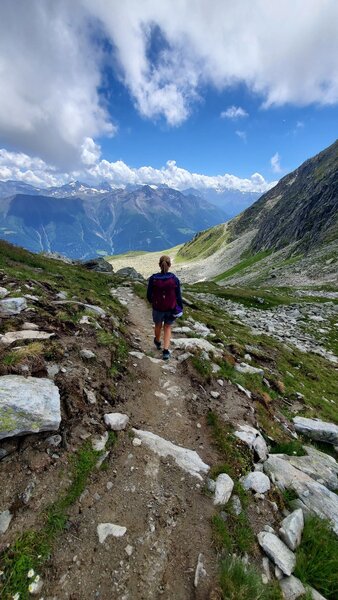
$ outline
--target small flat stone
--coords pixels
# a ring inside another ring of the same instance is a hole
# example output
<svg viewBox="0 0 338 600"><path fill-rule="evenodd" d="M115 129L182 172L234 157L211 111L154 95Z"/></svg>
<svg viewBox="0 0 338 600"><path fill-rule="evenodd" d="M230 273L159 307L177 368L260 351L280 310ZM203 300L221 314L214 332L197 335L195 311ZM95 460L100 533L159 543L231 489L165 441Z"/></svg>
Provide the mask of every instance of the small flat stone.
<svg viewBox="0 0 338 600"><path fill-rule="evenodd" d="M6 532L8 528L13 517L9 510L6 510L0 513L0 534L2 534Z"/></svg>
<svg viewBox="0 0 338 600"><path fill-rule="evenodd" d="M136 351L131 351L130 350L129 355L136 358L140 360L144 358L143 357L146 355L142 352Z"/></svg>
<svg viewBox="0 0 338 600"><path fill-rule="evenodd" d="M107 431L103 435L96 437L92 439L92 449L99 452L104 450L109 436Z"/></svg>
<svg viewBox="0 0 338 600"><path fill-rule="evenodd" d="M13 343L30 340L45 340L51 338L56 334L41 331L27 330L22 331L8 332L1 337L0 342L2 344L8 346L12 345Z"/></svg>
<svg viewBox="0 0 338 600"><path fill-rule="evenodd" d="M24 322L22 326L22 330L35 330L35 331L39 329L38 325L37 325L34 323L28 322Z"/></svg>
<svg viewBox="0 0 338 600"><path fill-rule="evenodd" d="M96 357L95 353L88 349L84 349L80 350L80 356L85 359L89 360L91 359L95 359Z"/></svg>
<svg viewBox="0 0 338 600"><path fill-rule="evenodd" d="M99 543L103 544L107 537L111 535L115 537L121 537L125 534L127 530L126 527L125 527L110 523L100 523L97 527L97 532L99 539Z"/></svg>
<svg viewBox="0 0 338 600"><path fill-rule="evenodd" d="M212 398L216 399L220 397L220 393L216 391L211 391L210 394L212 397Z"/></svg>
<svg viewBox="0 0 338 600"><path fill-rule="evenodd" d="M6 288L2 287L0 287L0 299L2 299L6 297L9 293L9 292Z"/></svg>

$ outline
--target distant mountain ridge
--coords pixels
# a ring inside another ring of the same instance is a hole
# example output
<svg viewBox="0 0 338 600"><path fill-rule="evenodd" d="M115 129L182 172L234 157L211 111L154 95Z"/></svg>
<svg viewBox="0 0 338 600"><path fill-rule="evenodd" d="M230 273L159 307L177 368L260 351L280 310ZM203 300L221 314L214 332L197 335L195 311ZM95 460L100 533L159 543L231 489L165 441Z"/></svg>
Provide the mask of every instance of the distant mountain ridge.
<svg viewBox="0 0 338 600"><path fill-rule="evenodd" d="M0 238L35 252L43 251L60 253L71 258L84 259L99 255L120 253L132 250L155 250L176 245L184 242L200 230L225 221L228 217L223 211L201 198L191 195L185 196L176 190L165 187L138 186L134 189L112 189L108 183L94 188L79 181L46 190L41 190L20 182L0 182Z"/></svg>

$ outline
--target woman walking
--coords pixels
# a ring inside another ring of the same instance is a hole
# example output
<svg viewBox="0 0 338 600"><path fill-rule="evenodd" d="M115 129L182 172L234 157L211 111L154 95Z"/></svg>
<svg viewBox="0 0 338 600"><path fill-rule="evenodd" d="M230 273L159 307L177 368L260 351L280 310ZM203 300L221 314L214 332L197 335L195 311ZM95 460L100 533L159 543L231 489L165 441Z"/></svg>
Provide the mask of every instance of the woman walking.
<svg viewBox="0 0 338 600"><path fill-rule="evenodd" d="M156 273L151 276L148 281L147 298L152 305L153 309L152 313L155 326L155 332L154 343L157 349L161 350L161 339L162 325L164 330L163 349L163 360L168 360L170 356L169 350L171 335L171 326L177 316L181 316L183 310L183 306L179 279L174 274L169 271L171 264L170 256L162 255L159 261L160 273Z"/></svg>

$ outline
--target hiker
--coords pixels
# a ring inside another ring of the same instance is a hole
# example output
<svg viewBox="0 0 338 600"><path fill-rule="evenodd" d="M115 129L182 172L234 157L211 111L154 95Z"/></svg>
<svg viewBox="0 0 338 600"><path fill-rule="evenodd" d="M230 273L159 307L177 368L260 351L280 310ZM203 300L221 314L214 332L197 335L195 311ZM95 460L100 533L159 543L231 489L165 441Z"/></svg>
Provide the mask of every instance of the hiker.
<svg viewBox="0 0 338 600"><path fill-rule="evenodd" d="M152 304L153 310L153 319L155 326L155 332L154 343L157 349L161 350L161 336L162 324L164 329L163 352L163 360L168 360L170 356L169 350L171 335L171 326L176 318L183 314L183 306L179 279L172 273L168 271L171 265L171 260L169 256L163 255L159 261L159 266L162 272L153 274L148 280L147 299Z"/></svg>

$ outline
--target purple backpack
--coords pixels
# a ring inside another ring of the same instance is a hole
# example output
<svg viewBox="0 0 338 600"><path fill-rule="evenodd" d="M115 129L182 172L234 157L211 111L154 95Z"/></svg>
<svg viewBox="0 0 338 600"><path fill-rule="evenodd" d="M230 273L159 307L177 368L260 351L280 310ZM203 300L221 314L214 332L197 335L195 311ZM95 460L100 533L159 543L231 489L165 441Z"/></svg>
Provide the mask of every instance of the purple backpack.
<svg viewBox="0 0 338 600"><path fill-rule="evenodd" d="M152 301L152 305L154 309L163 312L169 311L175 309L176 305L176 282L174 276L171 276L165 279L159 278L153 278Z"/></svg>

